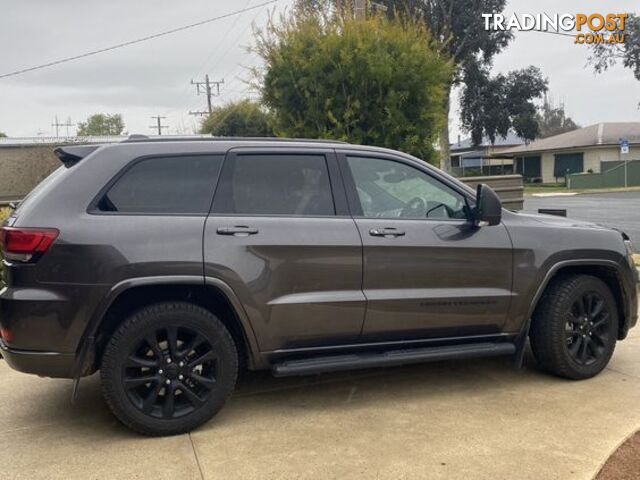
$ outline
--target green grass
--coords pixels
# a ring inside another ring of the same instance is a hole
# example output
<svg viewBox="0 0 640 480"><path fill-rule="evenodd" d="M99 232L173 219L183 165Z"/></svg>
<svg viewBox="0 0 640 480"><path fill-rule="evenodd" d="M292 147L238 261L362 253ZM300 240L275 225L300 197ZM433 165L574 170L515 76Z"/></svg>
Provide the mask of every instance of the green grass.
<svg viewBox="0 0 640 480"><path fill-rule="evenodd" d="M636 191L640 190L640 187L629 187L594 189L569 189L563 184L558 184L555 183L551 184L524 184L524 194L527 195L543 193L601 193L623 191Z"/></svg>

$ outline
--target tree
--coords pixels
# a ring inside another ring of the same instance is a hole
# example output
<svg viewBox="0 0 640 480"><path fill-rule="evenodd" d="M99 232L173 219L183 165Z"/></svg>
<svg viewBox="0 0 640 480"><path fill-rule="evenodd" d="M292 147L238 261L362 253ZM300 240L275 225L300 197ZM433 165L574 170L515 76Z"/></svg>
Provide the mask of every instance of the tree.
<svg viewBox="0 0 640 480"><path fill-rule="evenodd" d="M526 140L532 140L539 136L539 125L536 117L537 111L534 100L541 97L547 90L547 81L536 67L532 67L494 76L489 75L488 68L470 64L465 70L461 103L461 116L463 128L470 132L474 144L481 144L485 135L493 144L498 136L505 137L511 128L517 135Z"/></svg>
<svg viewBox="0 0 640 480"><path fill-rule="evenodd" d="M380 0L387 8L388 14L392 16L405 15L422 19L427 26L442 52L451 60L454 67L448 79L446 93L444 98L445 122L441 128L439 137L441 166L446 172L451 170L449 150L449 124L450 96L452 88L458 85L465 76L465 69L472 68L476 70L474 76L480 73L488 75L488 69L494 56L507 46L512 38L511 32L499 30L485 30L481 15L499 13L505 8L506 0L477 0L472 2L457 0Z"/></svg>
<svg viewBox="0 0 640 480"><path fill-rule="evenodd" d="M273 136L273 130L270 125L270 114L258 103L247 99L234 102L230 102L223 106L215 108L210 116L209 116L202 122L200 133L209 133L215 136L263 137Z"/></svg>
<svg viewBox="0 0 640 480"><path fill-rule="evenodd" d="M116 114L110 115L108 114L99 113L89 116L85 122L79 122L77 133L78 136L89 136L112 135L121 135L124 129L124 125L121 114Z"/></svg>
<svg viewBox="0 0 640 480"><path fill-rule="evenodd" d="M451 75L451 67L441 54L430 47L431 41L427 30L422 23L392 21L378 15L356 22L350 15L333 15L326 9L301 7L280 18L280 22L270 22L265 31L256 31L257 43L255 50L264 61L264 69L256 74L263 101L273 114L274 132L279 135L295 137L326 138L399 149L416 155L428 161L434 161L434 144L444 119L443 105L447 82Z"/></svg>
<svg viewBox="0 0 640 480"><path fill-rule="evenodd" d="M0 132L0 138L6 138L7 136L4 132Z"/></svg>
<svg viewBox="0 0 640 480"><path fill-rule="evenodd" d="M640 16L634 14L630 14L625 20L623 32L620 28L620 23L615 30L607 33L620 35L624 34L624 43L609 43L607 42L591 44L591 55L588 60L596 73L602 73L619 62L621 62L624 67L632 70L636 79L640 81Z"/></svg>
<svg viewBox="0 0 640 480"><path fill-rule="evenodd" d="M567 132L580 128L571 118L566 116L564 106L555 107L549 99L545 96L544 102L537 114L537 120L540 130L538 137L541 138L545 138Z"/></svg>
<svg viewBox="0 0 640 480"><path fill-rule="evenodd" d="M620 30L620 24L616 30L607 33L622 35L620 34L624 34L624 43L609 43L607 42L591 44L591 54L589 61L597 73L601 73L621 61L623 66L632 70L636 79L640 81L640 16L631 13L625 20L624 31Z"/></svg>

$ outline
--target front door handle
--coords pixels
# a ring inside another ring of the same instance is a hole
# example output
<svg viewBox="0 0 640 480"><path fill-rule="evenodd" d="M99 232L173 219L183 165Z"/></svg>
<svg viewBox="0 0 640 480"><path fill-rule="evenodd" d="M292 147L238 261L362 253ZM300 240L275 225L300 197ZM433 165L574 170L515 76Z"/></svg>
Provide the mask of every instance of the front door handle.
<svg viewBox="0 0 640 480"><path fill-rule="evenodd" d="M242 237L252 235L258 234L258 229L246 226L235 226L231 227L219 227L216 231L218 235L229 235Z"/></svg>
<svg viewBox="0 0 640 480"><path fill-rule="evenodd" d="M376 236L388 238L403 236L405 235L405 232L394 228L374 228L369 231L371 236Z"/></svg>

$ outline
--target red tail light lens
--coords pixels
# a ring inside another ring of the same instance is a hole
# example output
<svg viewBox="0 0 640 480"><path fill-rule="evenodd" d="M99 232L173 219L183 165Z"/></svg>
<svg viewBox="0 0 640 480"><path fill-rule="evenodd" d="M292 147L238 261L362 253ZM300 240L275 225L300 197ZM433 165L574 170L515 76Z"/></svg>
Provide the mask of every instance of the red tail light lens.
<svg viewBox="0 0 640 480"><path fill-rule="evenodd" d="M44 228L30 228L8 227L2 227L0 230L0 244L3 252L7 258L25 261L30 259L34 254L41 254L47 251L59 234L58 229Z"/></svg>

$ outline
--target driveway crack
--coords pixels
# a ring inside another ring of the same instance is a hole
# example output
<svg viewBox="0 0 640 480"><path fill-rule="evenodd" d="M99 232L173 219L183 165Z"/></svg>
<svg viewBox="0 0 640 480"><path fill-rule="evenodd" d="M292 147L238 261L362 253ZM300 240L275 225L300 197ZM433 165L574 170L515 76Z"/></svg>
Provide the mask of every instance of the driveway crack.
<svg viewBox="0 0 640 480"><path fill-rule="evenodd" d="M188 433L188 436L192 449L198 469L200 476L200 480L205 480L205 479L201 465L199 459L197 452L191 433Z"/></svg>

